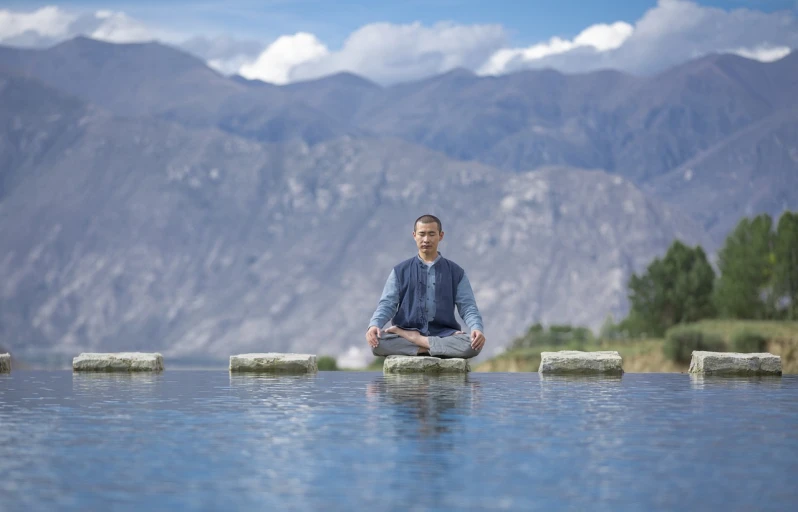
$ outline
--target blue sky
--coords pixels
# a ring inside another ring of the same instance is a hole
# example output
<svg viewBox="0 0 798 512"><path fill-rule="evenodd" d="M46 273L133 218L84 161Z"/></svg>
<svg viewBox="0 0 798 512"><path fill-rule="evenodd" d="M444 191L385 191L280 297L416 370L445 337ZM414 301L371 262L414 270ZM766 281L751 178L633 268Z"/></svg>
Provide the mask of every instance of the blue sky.
<svg viewBox="0 0 798 512"><path fill-rule="evenodd" d="M359 27L374 22L409 23L415 21L430 25L440 21L451 21L462 24L500 24L505 28L513 44L525 45L554 36L572 37L591 24L624 21L632 23L656 4L656 0L410 0L392 2L373 0L231 0L223 1L147 0L97 1L71 0L43 2L29 1L1 1L0 7L16 10L29 10L48 5L83 11L105 9L119 11L146 22L186 33L225 34L268 41L283 34L301 31L314 33L331 47L338 47L350 33ZM766 12L785 10L798 11L798 0L698 0L698 4L728 9L746 8Z"/></svg>
<svg viewBox="0 0 798 512"><path fill-rule="evenodd" d="M223 74L237 74L279 84L316 78L341 71L354 72L381 84L420 79L461 67L482 75L498 75L531 68L550 68L569 73L589 72L598 69L615 69L635 74L650 74L711 53L730 53L766 62L778 60L798 47L798 0L487 0L406 0L394 3L374 0L278 0L186 1L124 0L116 1L66 0L58 2L0 0L0 45L45 48L79 35L117 44L158 41L190 52Z"/></svg>

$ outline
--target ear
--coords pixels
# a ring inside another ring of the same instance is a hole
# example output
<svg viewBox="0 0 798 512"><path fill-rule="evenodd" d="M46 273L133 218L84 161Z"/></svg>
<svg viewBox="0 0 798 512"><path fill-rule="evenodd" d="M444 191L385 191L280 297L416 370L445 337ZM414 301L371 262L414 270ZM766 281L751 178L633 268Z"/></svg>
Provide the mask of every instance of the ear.
<svg viewBox="0 0 798 512"><path fill-rule="evenodd" d="M444 236L444 232L442 230L440 233L440 240L442 240Z"/></svg>

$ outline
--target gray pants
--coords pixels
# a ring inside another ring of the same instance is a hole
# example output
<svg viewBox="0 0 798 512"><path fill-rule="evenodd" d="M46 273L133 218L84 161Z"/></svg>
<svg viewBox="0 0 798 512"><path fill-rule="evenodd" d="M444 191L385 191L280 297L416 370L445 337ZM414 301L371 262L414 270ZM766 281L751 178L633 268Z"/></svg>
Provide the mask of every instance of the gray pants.
<svg viewBox="0 0 798 512"><path fill-rule="evenodd" d="M471 347L471 340L469 334L454 334L447 337L441 337L429 336L428 339L430 346L429 355L434 357L449 358L471 358L479 354L479 351L475 350ZM420 347L395 334L388 333L384 333L379 339L379 345L371 350L375 356L404 355L411 356L418 355Z"/></svg>

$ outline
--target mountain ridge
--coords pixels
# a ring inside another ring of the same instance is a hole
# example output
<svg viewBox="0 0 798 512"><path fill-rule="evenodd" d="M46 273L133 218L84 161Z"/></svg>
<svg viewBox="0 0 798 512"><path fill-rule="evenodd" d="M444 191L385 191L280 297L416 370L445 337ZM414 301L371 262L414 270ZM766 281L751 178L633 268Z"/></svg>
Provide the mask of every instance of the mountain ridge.
<svg viewBox="0 0 798 512"><path fill-rule="evenodd" d="M534 321L598 324L609 311L620 314L626 309L624 279L665 249L675 236L697 244L707 239L701 228L661 201L648 197L627 180L601 171L552 167L529 173L509 173L475 162L464 162L396 138L342 137L310 145L300 140L266 144L213 129L191 129L160 119L114 117L78 102L72 115L58 103L73 100L41 84L42 93L52 95L52 105L33 112L0 93L0 103L15 107L5 114L34 129L10 140L19 151L42 134L58 141L42 160L19 163L14 173L25 178L0 199L0 321L5 342L21 359L83 351L160 350L169 358L209 358L221 362L229 353L249 351L311 351L339 355L354 347L367 354L363 333L390 268L416 251L409 234L411 221L424 212L439 214L448 237L440 250L468 270L485 321L489 344L484 356L492 355ZM54 112L60 114L63 125L46 124Z"/></svg>

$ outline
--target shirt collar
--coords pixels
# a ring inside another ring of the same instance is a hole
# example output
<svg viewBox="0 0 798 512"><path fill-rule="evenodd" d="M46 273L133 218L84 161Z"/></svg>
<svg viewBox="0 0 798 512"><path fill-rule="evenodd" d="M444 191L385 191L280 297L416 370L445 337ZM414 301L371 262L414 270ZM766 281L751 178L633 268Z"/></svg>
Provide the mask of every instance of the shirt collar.
<svg viewBox="0 0 798 512"><path fill-rule="evenodd" d="M436 258L429 266L434 266L442 257L442 255L439 251L438 254ZM416 257L418 261L425 265L428 264L416 253Z"/></svg>

